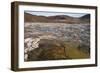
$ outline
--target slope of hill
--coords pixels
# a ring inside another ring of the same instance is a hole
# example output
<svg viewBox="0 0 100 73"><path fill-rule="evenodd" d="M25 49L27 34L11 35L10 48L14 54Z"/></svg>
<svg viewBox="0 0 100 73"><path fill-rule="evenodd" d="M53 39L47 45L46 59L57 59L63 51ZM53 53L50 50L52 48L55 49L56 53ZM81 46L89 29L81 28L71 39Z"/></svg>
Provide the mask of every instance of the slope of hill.
<svg viewBox="0 0 100 73"><path fill-rule="evenodd" d="M65 15L61 15L49 16L41 16L33 15L28 13L24 13L24 21L27 22L43 22L47 23L45 22L50 23L50 22L53 23L67 23L72 24L84 22L87 21L85 22L89 21L89 17L90 19L89 15L86 15L80 18L77 18ZM83 21L84 20L86 21Z"/></svg>
<svg viewBox="0 0 100 73"><path fill-rule="evenodd" d="M83 16L82 15L81 19L90 19L90 14L88 14Z"/></svg>
<svg viewBox="0 0 100 73"><path fill-rule="evenodd" d="M44 16L38 16L27 13L25 13L24 16L24 21L27 22L37 22L48 21L46 22L50 21Z"/></svg>
<svg viewBox="0 0 100 73"><path fill-rule="evenodd" d="M86 14L88 15L85 15L80 18L82 24L83 23L90 23L90 14Z"/></svg>

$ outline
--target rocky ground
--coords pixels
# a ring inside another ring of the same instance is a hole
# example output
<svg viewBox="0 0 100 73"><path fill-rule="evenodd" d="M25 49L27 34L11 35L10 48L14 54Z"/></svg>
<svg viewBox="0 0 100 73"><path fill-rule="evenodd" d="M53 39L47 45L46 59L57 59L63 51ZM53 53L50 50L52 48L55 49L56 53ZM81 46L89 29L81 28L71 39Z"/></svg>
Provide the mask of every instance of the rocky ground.
<svg viewBox="0 0 100 73"><path fill-rule="evenodd" d="M82 24L74 24L58 23L25 23L25 36L24 34L25 38L25 61L36 61L47 60L51 60L68 59L80 59L89 58L90 56L90 25L88 23Z"/></svg>

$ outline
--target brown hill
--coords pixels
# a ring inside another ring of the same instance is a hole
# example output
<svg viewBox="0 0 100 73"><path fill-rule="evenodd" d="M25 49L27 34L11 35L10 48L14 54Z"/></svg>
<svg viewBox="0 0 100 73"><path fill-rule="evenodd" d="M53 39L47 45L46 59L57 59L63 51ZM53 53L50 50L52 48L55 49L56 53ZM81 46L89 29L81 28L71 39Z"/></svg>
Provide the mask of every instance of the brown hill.
<svg viewBox="0 0 100 73"><path fill-rule="evenodd" d="M38 16L27 13L25 13L24 16L24 21L27 22L41 22L45 21L48 22L49 20L48 21L47 17L43 16Z"/></svg>
<svg viewBox="0 0 100 73"><path fill-rule="evenodd" d="M84 23L85 22L90 23L90 14L87 14L85 15L80 18L82 21L80 21Z"/></svg>
<svg viewBox="0 0 100 73"><path fill-rule="evenodd" d="M24 21L27 22L46 22L51 23L49 22L54 23L68 23L72 24L79 23L82 21L84 20L80 18L76 18L65 15L60 15L50 16L46 17L48 16L41 16L33 15L28 13L24 13Z"/></svg>
<svg viewBox="0 0 100 73"><path fill-rule="evenodd" d="M55 22L68 23L78 23L79 21L79 19L78 18L74 18L66 15L58 15L54 16L50 16L49 19L56 21Z"/></svg>

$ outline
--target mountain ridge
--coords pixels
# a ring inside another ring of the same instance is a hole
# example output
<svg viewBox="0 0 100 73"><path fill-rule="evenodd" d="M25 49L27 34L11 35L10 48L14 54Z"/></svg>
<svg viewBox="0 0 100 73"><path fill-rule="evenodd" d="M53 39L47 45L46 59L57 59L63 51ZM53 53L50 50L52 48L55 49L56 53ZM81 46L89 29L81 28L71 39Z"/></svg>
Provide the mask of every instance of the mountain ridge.
<svg viewBox="0 0 100 73"><path fill-rule="evenodd" d="M77 23L81 23L82 21L82 24L84 19L85 21L83 22L89 22L90 16L89 14L83 16L79 18L72 17L67 15L62 15L48 16L43 16L33 15L29 13L24 13L24 22L44 22L51 23L49 22L58 23L68 23L72 24Z"/></svg>

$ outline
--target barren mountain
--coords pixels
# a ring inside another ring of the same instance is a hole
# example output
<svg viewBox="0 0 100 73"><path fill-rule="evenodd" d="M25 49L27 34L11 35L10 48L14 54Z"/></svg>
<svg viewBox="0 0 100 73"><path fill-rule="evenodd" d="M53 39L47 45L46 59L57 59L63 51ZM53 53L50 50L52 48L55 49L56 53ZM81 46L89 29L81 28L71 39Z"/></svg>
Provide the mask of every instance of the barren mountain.
<svg viewBox="0 0 100 73"><path fill-rule="evenodd" d="M65 15L61 15L49 16L41 16L33 15L28 13L24 13L24 21L27 22L45 22L50 23L48 22L59 23L68 23L72 24L75 23L73 24L78 23L89 22L90 15L88 14L80 18L77 18ZM84 21L83 22L83 20L84 20Z"/></svg>
<svg viewBox="0 0 100 73"><path fill-rule="evenodd" d="M82 15L81 19L90 19L90 14L88 14L83 16Z"/></svg>
<svg viewBox="0 0 100 73"><path fill-rule="evenodd" d="M90 14L86 14L88 15L85 15L80 18L82 24L83 23L90 23Z"/></svg>
<svg viewBox="0 0 100 73"><path fill-rule="evenodd" d="M40 22L47 21L48 23L49 19L48 21L47 17L43 16L38 16L27 13L26 14L25 12L24 17L25 22Z"/></svg>

